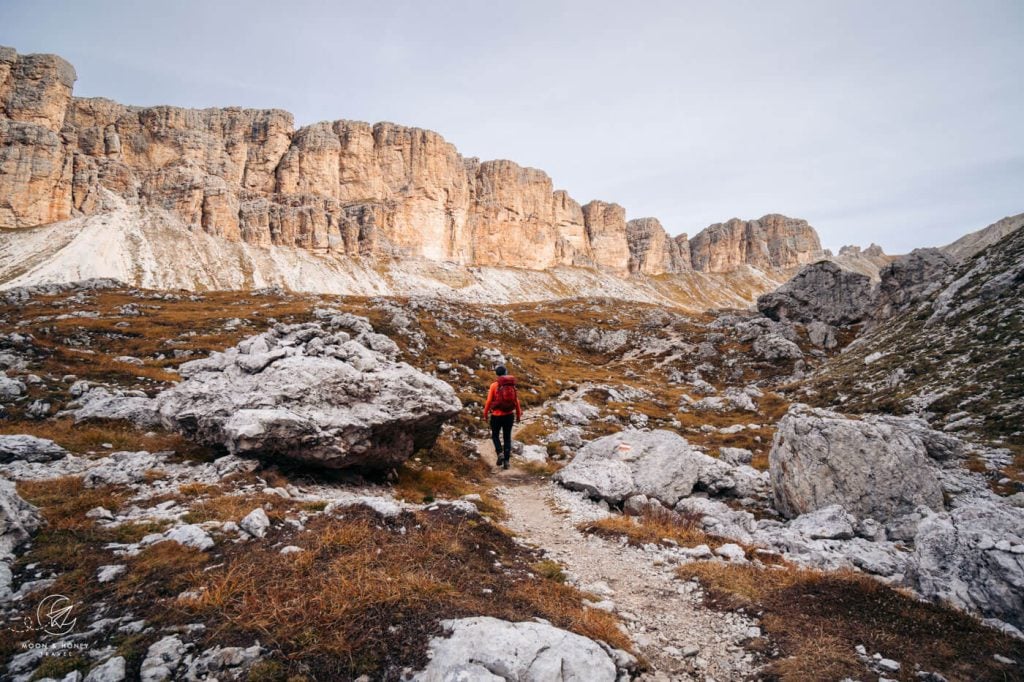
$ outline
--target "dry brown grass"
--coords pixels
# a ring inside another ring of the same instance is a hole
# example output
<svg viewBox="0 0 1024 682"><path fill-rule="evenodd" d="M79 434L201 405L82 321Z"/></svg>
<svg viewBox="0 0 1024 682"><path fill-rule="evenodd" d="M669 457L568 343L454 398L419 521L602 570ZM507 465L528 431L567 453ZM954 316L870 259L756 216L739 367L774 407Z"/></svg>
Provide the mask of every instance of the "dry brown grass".
<svg viewBox="0 0 1024 682"><path fill-rule="evenodd" d="M531 445L541 445L543 442L543 438L555 430L555 426L543 418L539 418L522 425L514 431L514 438L519 441Z"/></svg>
<svg viewBox="0 0 1024 682"><path fill-rule="evenodd" d="M700 526L699 519L666 512L648 511L641 516L614 515L601 519L581 524L578 530L608 537L625 537L631 545L639 546L647 544L665 544L666 539L682 547L694 547L704 543L713 549L728 541L705 533Z"/></svg>
<svg viewBox="0 0 1024 682"><path fill-rule="evenodd" d="M611 616L582 607L579 592L551 580L528 577L531 566L511 539L492 526L446 512L410 514L386 522L368 511L349 510L343 519L321 517L311 523L309 532L288 539L306 551L285 557L265 545L228 550L223 566L192 574L203 595L183 605L190 617L207 619L210 639L259 637L266 644L278 650L286 663L299 664L320 679L376 672L395 660L422 662L422 648L427 637L437 632L437 617L487 614L516 621L541 616L560 626L622 646L628 644Z"/></svg>
<svg viewBox="0 0 1024 682"><path fill-rule="evenodd" d="M190 504L190 510L184 519L187 523L200 523L208 521L233 521L237 522L258 507L263 508L272 521L280 521L284 519L291 506L288 500L273 494L262 493L257 495L245 494L221 494L210 497L197 499Z"/></svg>
<svg viewBox="0 0 1024 682"><path fill-rule="evenodd" d="M763 612L762 629L779 647L783 655L766 669L767 678L794 681L861 679L869 672L855 657L854 647L863 644L870 654L877 652L902 662L900 680L914 680L914 670L938 671L951 680L1020 680L1021 674L997 663L992 657L995 652L1020 660L1024 653L1024 645L983 626L968 615L950 608L922 602L853 571L825 572L794 568L768 569L706 562L689 564L677 569L680 579L698 578L708 591L708 603L716 608Z"/></svg>
<svg viewBox="0 0 1024 682"><path fill-rule="evenodd" d="M417 503L427 503L442 499L453 499L472 494L480 495L481 499L475 503L481 512L499 519L504 518L505 512L502 504L490 491L492 484L489 467L482 461L472 458L473 452L471 446L457 440L450 433L441 436L430 449L417 453L417 457L397 468L397 478L394 483L394 494L399 499Z"/></svg>
<svg viewBox="0 0 1024 682"><path fill-rule="evenodd" d="M85 517L85 513L94 508L100 506L116 512L121 506L126 498L125 494L117 488L107 486L91 488L86 488L81 477L69 476L50 479L18 482L17 487L18 493L26 500L41 508L49 530L78 530L95 524Z"/></svg>
<svg viewBox="0 0 1024 682"><path fill-rule="evenodd" d="M92 296L91 301L76 307L101 313L99 318L46 319L31 323L24 329L35 336L33 344L42 357L33 367L36 372L59 376L70 374L94 381L130 385L148 381L164 385L179 380L178 375L167 370L187 360L171 356L174 349L195 351L200 355L234 345L242 338L264 330L270 317L291 323L311 319L311 309L321 301L317 296L255 298L246 292L210 292L200 301L188 301L188 294L180 301L150 300L133 296L123 291L101 291ZM36 298L18 307L0 306L0 314L26 320L67 312L60 303L64 296ZM117 309L128 302L140 305L141 315L125 317ZM236 317L250 322L233 330L224 330L224 322ZM143 366L118 362L114 358L127 355L143 359ZM184 331L195 332L193 336L178 336ZM68 344L69 338L78 340L78 344Z"/></svg>
<svg viewBox="0 0 1024 682"><path fill-rule="evenodd" d="M102 455L112 451L136 451L142 449L152 452L173 451L183 458L204 461L220 456L216 451L189 441L177 434L159 430L151 431L152 435L146 435L125 421L92 421L75 424L72 418L48 420L29 420L9 422L0 422L0 434L25 434L52 440L69 451L78 454L94 452ZM104 444L112 445L111 449L105 448Z"/></svg>

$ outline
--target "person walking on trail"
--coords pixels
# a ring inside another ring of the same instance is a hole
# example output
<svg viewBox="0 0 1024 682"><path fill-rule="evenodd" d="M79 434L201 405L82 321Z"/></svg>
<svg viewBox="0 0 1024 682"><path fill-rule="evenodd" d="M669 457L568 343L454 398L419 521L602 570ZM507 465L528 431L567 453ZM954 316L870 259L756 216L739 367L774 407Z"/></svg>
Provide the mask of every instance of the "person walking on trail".
<svg viewBox="0 0 1024 682"><path fill-rule="evenodd" d="M489 418L493 443L495 447L497 461L504 469L508 469L511 452L511 432L514 423L521 421L522 411L516 388L516 378L508 374L505 366L499 366L494 369L498 379L491 384L484 408L484 420Z"/></svg>

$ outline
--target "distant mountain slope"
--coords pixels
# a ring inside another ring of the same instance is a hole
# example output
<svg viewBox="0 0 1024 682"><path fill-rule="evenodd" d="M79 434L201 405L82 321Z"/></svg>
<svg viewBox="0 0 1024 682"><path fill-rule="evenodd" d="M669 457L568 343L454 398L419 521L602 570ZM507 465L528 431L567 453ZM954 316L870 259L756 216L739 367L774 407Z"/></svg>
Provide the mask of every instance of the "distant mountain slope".
<svg viewBox="0 0 1024 682"><path fill-rule="evenodd" d="M985 228L968 234L940 249L958 260L963 260L972 256L990 245L999 241L1009 234L1024 226L1024 213L1004 218Z"/></svg>
<svg viewBox="0 0 1024 682"><path fill-rule="evenodd" d="M842 406L844 411L918 412L949 431L969 430L1024 446L1024 230L1016 230L955 266L942 284L912 307L872 327L825 366L810 382L816 401Z"/></svg>

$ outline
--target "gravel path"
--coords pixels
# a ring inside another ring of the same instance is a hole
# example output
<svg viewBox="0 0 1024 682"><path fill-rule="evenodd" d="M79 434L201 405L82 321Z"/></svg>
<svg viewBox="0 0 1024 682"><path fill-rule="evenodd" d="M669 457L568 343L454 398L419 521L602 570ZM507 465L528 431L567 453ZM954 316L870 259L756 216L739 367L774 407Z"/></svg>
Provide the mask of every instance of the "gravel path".
<svg viewBox="0 0 1024 682"><path fill-rule="evenodd" d="M502 485L496 491L510 515L506 525L527 543L541 549L550 558L562 564L574 584L601 597L600 607L613 609L623 619L637 648L652 668L641 680L716 680L720 682L747 678L756 671L755 657L741 646L758 623L739 614L716 612L703 607L701 589L695 584L674 578L675 559L660 551L636 548L578 532L577 523L606 516L610 512L582 496L517 472L514 468L495 472ZM493 465L496 459L489 439L478 442L479 456Z"/></svg>

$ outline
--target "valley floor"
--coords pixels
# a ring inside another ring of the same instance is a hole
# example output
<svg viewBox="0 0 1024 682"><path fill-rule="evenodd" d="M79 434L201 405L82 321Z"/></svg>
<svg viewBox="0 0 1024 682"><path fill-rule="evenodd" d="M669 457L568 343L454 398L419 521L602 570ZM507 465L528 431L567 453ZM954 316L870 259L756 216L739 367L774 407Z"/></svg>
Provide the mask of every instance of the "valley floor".
<svg viewBox="0 0 1024 682"><path fill-rule="evenodd" d="M749 490L743 494L705 489L693 496L723 513L778 520L764 495L771 442L800 375L830 358L800 333L791 344L801 356L771 359L755 350L749 315L689 314L652 305L594 298L503 306L461 304L436 300L294 295L283 291L190 293L136 290L112 286L58 288L15 295L0 306L0 356L16 396L6 401L0 436L30 435L51 440L67 452L51 460L4 459L0 468L22 498L38 507L45 523L10 562L12 579L0 649L9 679L68 679L120 658L129 680L164 664L168 679L329 680L406 679L426 664L428 644L441 633L440 620L484 615L514 622L542 620L638 656L633 674L645 680L1023 679L1024 644L957 610L919 600L898 588L897 576L869 577L843 558L844 545L817 540L812 555L783 556L709 527L700 514L669 514L597 502L552 480L586 443L620 432L671 432L716 461L746 453ZM225 349L279 322L321 324L324 309L359 315L396 343L404 362L451 385L464 406L435 443L383 476L329 475L284 463L246 460L191 442L157 424L132 424L143 412L103 413L101 406L140 406L178 383L182 364ZM479 411L496 361L506 362L519 378L526 416L515 435L524 448L509 471L497 470ZM87 652L59 658L28 648L33 641L65 641L12 628L31 614L38 596L55 590L79 606ZM1004 476L995 469L972 479L981 488Z"/></svg>

